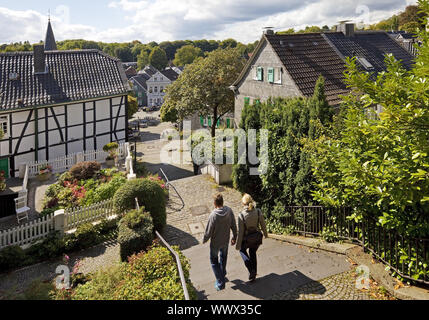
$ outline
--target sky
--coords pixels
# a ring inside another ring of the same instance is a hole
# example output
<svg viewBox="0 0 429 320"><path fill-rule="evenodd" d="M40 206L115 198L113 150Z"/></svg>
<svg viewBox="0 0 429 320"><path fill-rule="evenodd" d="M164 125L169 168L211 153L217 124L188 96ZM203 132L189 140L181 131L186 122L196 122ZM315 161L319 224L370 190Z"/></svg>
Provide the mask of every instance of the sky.
<svg viewBox="0 0 429 320"><path fill-rule="evenodd" d="M66 39L80 39L110 42L126 42L136 40L146 43L151 41L212 39L219 40L233 38L244 43L249 43L259 39L264 27L273 27L277 31L293 28L297 30L303 28L307 25L331 26L342 20L350 20L356 23L374 23L404 10L407 5L415 4L417 0L259 0L145 0L141 1L121 0L83 0L65 1L45 0L41 1L27 0L0 0L0 43L7 43L23 41L37 42L44 39L49 13L57 42Z"/></svg>

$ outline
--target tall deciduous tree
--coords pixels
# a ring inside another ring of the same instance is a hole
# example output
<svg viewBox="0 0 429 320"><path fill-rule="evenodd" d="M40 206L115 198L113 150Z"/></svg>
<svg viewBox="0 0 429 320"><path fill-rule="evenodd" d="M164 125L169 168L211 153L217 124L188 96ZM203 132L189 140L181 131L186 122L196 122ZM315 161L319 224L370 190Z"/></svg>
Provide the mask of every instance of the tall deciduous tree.
<svg viewBox="0 0 429 320"><path fill-rule="evenodd" d="M149 54L144 50L143 49L139 55L138 54L137 60L138 66L138 70L142 70L143 69L148 65L150 64Z"/></svg>
<svg viewBox="0 0 429 320"><path fill-rule="evenodd" d="M178 66L184 66L193 63L195 59L202 56L203 54L201 49L193 46L194 45L186 45L179 49L176 53L174 61L174 64Z"/></svg>
<svg viewBox="0 0 429 320"><path fill-rule="evenodd" d="M149 61L152 66L159 70L161 70L165 69L168 63L168 60L166 54L164 50L158 46L157 46L152 49L152 50L149 56Z"/></svg>
<svg viewBox="0 0 429 320"><path fill-rule="evenodd" d="M237 78L244 66L245 61L237 50L233 49L229 49L223 50L219 49L208 54L206 58L199 59L192 64L188 65L178 79L173 84L168 87L165 102L163 106L163 114L173 114L167 109L176 109L178 120L182 120L197 113L202 116L210 116L214 119L211 131L214 138L217 123L223 116L234 109L234 93L228 88Z"/></svg>

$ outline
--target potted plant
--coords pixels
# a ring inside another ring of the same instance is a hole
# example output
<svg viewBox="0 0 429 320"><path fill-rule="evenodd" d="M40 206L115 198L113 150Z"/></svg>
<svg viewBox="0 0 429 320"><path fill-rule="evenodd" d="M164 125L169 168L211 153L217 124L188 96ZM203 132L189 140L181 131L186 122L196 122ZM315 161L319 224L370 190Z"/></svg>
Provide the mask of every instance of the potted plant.
<svg viewBox="0 0 429 320"><path fill-rule="evenodd" d="M118 143L114 142L111 142L103 147L103 149L104 151L109 153L109 154L106 158L106 164L108 167L112 167L115 166L115 162L117 158L117 150L119 146Z"/></svg>
<svg viewBox="0 0 429 320"><path fill-rule="evenodd" d="M3 171L0 171L0 192L2 192L6 190L6 184L5 171L1 170Z"/></svg>
<svg viewBox="0 0 429 320"><path fill-rule="evenodd" d="M50 179L52 175L52 166L45 164L46 165L42 165L39 169L39 172L37 176L35 177L40 181L46 181Z"/></svg>

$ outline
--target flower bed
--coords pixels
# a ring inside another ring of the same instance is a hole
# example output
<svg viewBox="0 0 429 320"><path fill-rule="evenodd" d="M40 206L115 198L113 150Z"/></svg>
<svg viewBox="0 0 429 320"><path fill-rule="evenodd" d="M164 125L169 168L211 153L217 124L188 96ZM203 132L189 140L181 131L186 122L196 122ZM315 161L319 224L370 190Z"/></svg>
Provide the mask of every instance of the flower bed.
<svg viewBox="0 0 429 320"><path fill-rule="evenodd" d="M88 206L112 198L117 190L127 181L126 174L122 172L119 172L117 168L109 169L99 169L99 165L95 162L82 163L60 176L58 182L52 185L47 189L43 203L43 208L42 215L48 214L60 209L65 209L80 206Z"/></svg>
<svg viewBox="0 0 429 320"><path fill-rule="evenodd" d="M0 192L1 192L5 190L6 190L6 182L5 173L4 171L0 171Z"/></svg>
<svg viewBox="0 0 429 320"><path fill-rule="evenodd" d="M110 268L106 270L101 270L84 278L81 284L74 285L70 290L54 290L52 298L56 300L183 300L185 299L176 262L167 249L156 243L146 251L130 257L128 263L122 263ZM192 300L196 300L197 296L192 284L189 273L190 267L189 260L175 247L179 253L189 293ZM72 283L74 283L73 279L75 275L72 275Z"/></svg>

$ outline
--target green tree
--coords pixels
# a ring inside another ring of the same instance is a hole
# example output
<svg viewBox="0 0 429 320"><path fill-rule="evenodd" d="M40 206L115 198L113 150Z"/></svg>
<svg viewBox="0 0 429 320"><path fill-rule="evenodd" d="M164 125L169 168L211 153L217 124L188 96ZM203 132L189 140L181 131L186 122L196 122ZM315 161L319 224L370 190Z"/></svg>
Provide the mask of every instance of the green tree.
<svg viewBox="0 0 429 320"><path fill-rule="evenodd" d="M354 218L359 220L370 216L386 229L394 229L405 235L429 237L429 101L429 35L423 30L419 35L423 42L413 70L408 71L391 55L386 57L387 72L378 75L374 81L369 74L359 71L355 59L348 59L347 86L353 91L344 100L344 117L338 125L340 130L327 132L310 145L314 155L312 159L313 169L318 183L315 198L328 206L348 206L354 209ZM425 13L429 13L429 1L419 0L419 6ZM373 106L382 106L382 111L379 115L373 110ZM426 18L422 24L428 23Z"/></svg>
<svg viewBox="0 0 429 320"><path fill-rule="evenodd" d="M138 55L137 60L138 66L138 70L142 70L143 69L148 65L150 64L150 61L149 54L144 50Z"/></svg>
<svg viewBox="0 0 429 320"><path fill-rule="evenodd" d="M174 63L177 66L184 66L193 63L195 59L202 56L203 54L200 48L197 48L192 45L186 45L181 48L177 51L175 56Z"/></svg>
<svg viewBox="0 0 429 320"><path fill-rule="evenodd" d="M223 49L232 48L233 48L237 47L238 43L237 41L231 38L224 40L220 42L219 47Z"/></svg>
<svg viewBox="0 0 429 320"><path fill-rule="evenodd" d="M237 50L233 49L229 49L221 50L219 49L208 54L206 58L200 59L189 65L175 82L167 88L166 98L163 107L163 114L168 114L170 109L176 109L178 119L182 120L197 113L202 116L210 116L214 119L212 127L212 136L215 137L216 124L225 114L232 111L234 107L234 93L228 88L237 78L244 66L245 61Z"/></svg>
<svg viewBox="0 0 429 320"><path fill-rule="evenodd" d="M116 48L114 52L115 56L121 60L123 62L128 62L133 61L133 56L131 50L128 46L123 45Z"/></svg>
<svg viewBox="0 0 429 320"><path fill-rule="evenodd" d="M168 63L168 60L166 54L164 50L157 46L153 48L149 56L149 61L152 66L159 70L161 70L165 69Z"/></svg>
<svg viewBox="0 0 429 320"><path fill-rule="evenodd" d="M129 119L133 118L134 114L138 111L138 103L137 98L134 97L130 95L128 95L128 117Z"/></svg>
<svg viewBox="0 0 429 320"><path fill-rule="evenodd" d="M399 29L403 31L405 31L409 33L417 33L419 28L421 28L421 24L413 21L414 22L409 22L402 25L401 25Z"/></svg>

